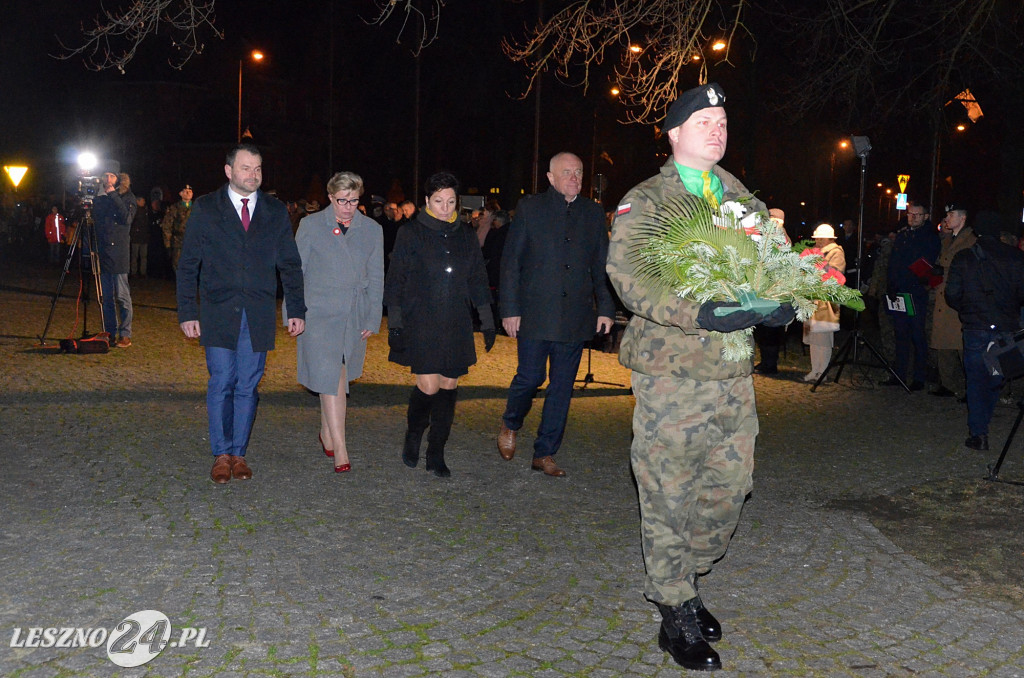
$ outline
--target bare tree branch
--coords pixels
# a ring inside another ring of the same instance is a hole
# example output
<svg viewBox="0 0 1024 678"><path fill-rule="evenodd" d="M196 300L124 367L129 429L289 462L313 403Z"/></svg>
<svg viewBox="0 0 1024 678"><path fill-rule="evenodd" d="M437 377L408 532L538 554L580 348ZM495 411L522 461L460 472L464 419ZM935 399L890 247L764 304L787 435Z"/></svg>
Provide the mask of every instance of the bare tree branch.
<svg viewBox="0 0 1024 678"><path fill-rule="evenodd" d="M376 16L368 20L363 20L369 25L382 26L395 15L396 22L401 19L395 42L401 44L407 28L414 36L411 48L414 56L419 56L420 52L436 40L439 33L441 11L448 0L373 0L376 8Z"/></svg>
<svg viewBox="0 0 1024 678"><path fill-rule="evenodd" d="M666 107L683 89L706 82L707 72L704 57L711 38L724 35L734 38L739 31L746 32L741 20L749 0L693 0L687 3L676 0L574 0L550 18L530 30L524 40L503 40L503 50L511 60L524 64L530 73L524 96L528 94L542 73L552 70L558 79L567 84L588 87L596 69L609 57L618 61L614 71L622 102L627 106L627 119L632 122L654 122L661 118ZM696 69L696 79L687 83L687 69ZM720 60L728 62L728 46Z"/></svg>
<svg viewBox="0 0 1024 678"><path fill-rule="evenodd" d="M173 68L180 69L194 56L203 52L204 45L201 35L208 31L221 40L224 35L215 28L214 0L133 0L127 8L114 11L103 8L101 16L93 19L92 28L81 27L85 42L76 47L68 46L58 35L58 41L64 52L54 56L64 60L81 56L87 69L98 71L114 68L124 74L127 65L135 56L139 47L146 39L157 35L161 29L168 33L174 53L167 61Z"/></svg>
<svg viewBox="0 0 1024 678"><path fill-rule="evenodd" d="M777 29L801 57L795 61L783 96L778 98L783 110L793 113L816 112L828 104L846 112L846 121L870 118L876 122L925 111L933 115L957 93L981 80L1019 81L1024 59L1020 49L1021 5L998 0L939 0L910 3L897 0L827 0L804 14L790 12L791 2L777 1Z"/></svg>

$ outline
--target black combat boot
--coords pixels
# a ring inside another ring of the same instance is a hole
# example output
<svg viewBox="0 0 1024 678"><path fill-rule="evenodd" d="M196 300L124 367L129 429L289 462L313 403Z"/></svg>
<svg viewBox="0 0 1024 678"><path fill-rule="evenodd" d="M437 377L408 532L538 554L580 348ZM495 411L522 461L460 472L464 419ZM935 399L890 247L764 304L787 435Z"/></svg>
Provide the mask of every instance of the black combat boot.
<svg viewBox="0 0 1024 678"><path fill-rule="evenodd" d="M457 389L441 389L433 396L434 400L430 414L430 429L428 435L428 445L426 453L426 470L431 471L438 477L449 477L451 473L444 460L444 448L448 438L453 420L457 393Z"/></svg>
<svg viewBox="0 0 1024 678"><path fill-rule="evenodd" d="M415 385L410 396L407 417L407 427L402 454L403 463L411 468L415 468L418 463L422 438L424 432L429 425L432 405L434 397L424 393Z"/></svg>
<svg viewBox="0 0 1024 678"><path fill-rule="evenodd" d="M722 668L721 659L702 634L697 617L696 599L691 599L678 606L668 606L660 603L656 604L663 618L659 634L659 647L670 654L676 663L690 670L705 671L713 671Z"/></svg>
<svg viewBox="0 0 1024 678"><path fill-rule="evenodd" d="M722 639L722 629L719 622L704 606L697 590L697 577L693 576L691 580L696 595L691 601L696 612L698 624L701 632L705 640L709 642L716 642Z"/></svg>

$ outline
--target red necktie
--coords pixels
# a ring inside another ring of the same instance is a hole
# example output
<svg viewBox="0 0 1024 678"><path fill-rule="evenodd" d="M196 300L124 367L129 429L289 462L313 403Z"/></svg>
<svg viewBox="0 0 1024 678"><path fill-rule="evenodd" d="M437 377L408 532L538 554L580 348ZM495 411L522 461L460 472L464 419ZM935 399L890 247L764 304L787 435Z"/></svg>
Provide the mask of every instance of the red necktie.
<svg viewBox="0 0 1024 678"><path fill-rule="evenodd" d="M241 198L242 205L241 216L241 221L244 229L247 231L249 227L250 223L250 214L248 206L249 198Z"/></svg>

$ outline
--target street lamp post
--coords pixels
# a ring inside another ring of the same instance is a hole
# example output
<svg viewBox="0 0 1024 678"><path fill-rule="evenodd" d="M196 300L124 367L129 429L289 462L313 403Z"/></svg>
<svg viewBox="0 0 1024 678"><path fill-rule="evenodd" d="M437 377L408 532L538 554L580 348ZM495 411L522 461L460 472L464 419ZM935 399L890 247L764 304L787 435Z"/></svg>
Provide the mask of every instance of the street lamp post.
<svg viewBox="0 0 1024 678"><path fill-rule="evenodd" d="M834 213L834 202L833 198L834 188L834 175L837 153L839 149L846 150L849 146L849 142L844 139L838 143L838 149L833 149L830 158L830 170L829 195L828 204L829 210L828 219L834 223L835 218Z"/></svg>
<svg viewBox="0 0 1024 678"><path fill-rule="evenodd" d="M238 71L238 102L237 125L237 140L240 144L242 136L242 104L243 82L243 67L244 59L240 59ZM264 58L264 54L258 50L253 50L249 56L255 62L261 62Z"/></svg>

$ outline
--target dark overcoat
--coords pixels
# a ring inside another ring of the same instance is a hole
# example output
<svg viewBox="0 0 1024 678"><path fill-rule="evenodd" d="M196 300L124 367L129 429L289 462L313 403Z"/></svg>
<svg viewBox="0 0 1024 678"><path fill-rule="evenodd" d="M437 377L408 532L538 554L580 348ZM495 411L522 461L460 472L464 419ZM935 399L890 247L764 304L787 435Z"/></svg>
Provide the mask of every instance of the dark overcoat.
<svg viewBox="0 0 1024 678"><path fill-rule="evenodd" d="M605 274L608 246L608 237L603 210L593 201L579 196L570 203L552 187L547 192L528 197L519 202L503 250L500 273L500 313L503 318L521 316L519 336L527 339L566 342L585 342L595 336L597 316L614 317L615 307Z"/></svg>
<svg viewBox="0 0 1024 678"><path fill-rule="evenodd" d="M304 319L306 311L303 292L302 265L294 240L285 205L272 196L259 192L248 230L244 229L225 187L195 200L186 226L185 237L177 271L177 299L179 323L200 320L200 344L206 347L236 349L243 310L248 321L253 351L262 352L274 349L277 279L279 272L290 318Z"/></svg>
<svg viewBox="0 0 1024 678"><path fill-rule="evenodd" d="M391 353L388 360L410 367L413 374L440 374L452 378L464 375L477 360L473 337L473 307L490 319L491 296L477 236L457 219L454 223L442 222L421 210L414 219L399 228L385 284L384 301L388 309L389 327L402 327L405 350L400 354Z"/></svg>
<svg viewBox="0 0 1024 678"><path fill-rule="evenodd" d="M126 274L130 272L130 234L129 207L125 196L115 190L110 193L96 196L93 204L92 213L101 273L108 274Z"/></svg>

